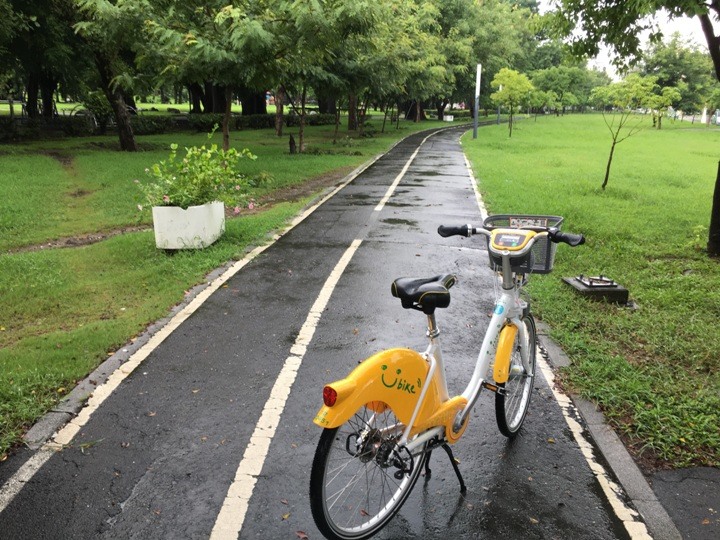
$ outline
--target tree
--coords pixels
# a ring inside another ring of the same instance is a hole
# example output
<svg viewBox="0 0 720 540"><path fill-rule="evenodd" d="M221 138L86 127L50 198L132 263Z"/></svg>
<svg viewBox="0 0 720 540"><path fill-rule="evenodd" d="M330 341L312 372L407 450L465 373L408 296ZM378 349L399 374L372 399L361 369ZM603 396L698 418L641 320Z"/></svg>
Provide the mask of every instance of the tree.
<svg viewBox="0 0 720 540"><path fill-rule="evenodd" d="M130 3L117 0L117 4L109 0L73 0L78 8L80 20L75 25L76 32L84 38L93 52L94 63L100 80L100 86L112 108L117 127L121 151L137 151L138 147L132 128L126 95L132 96L131 89L133 65L126 58L132 55L129 48L136 43L137 29L141 27L142 12Z"/></svg>
<svg viewBox="0 0 720 540"><path fill-rule="evenodd" d="M637 61L641 47L640 37L645 29L650 32L650 41L656 43L661 41L662 31L655 16L659 10L664 9L673 17L682 16L697 17L707 42L709 54L713 64L716 79L720 80L720 31L715 28L720 16L720 1L716 0L648 0L640 2L618 2L614 0L556 0L556 10L548 15L547 23L556 33L567 38L575 56L597 56L601 45L607 44L615 54L615 64L621 66ZM720 172L715 181L714 203L711 212L710 227L707 248L710 256L720 256Z"/></svg>
<svg viewBox="0 0 720 540"><path fill-rule="evenodd" d="M663 87L676 87L681 95L676 104L677 108L687 113L691 113L701 110L705 105L709 96L715 88L720 88L720 85L713 76L712 62L708 55L689 42L682 40L680 34L676 33L671 36L669 41L652 45L643 57L641 64L641 74L657 77L658 84Z"/></svg>
<svg viewBox="0 0 720 540"><path fill-rule="evenodd" d="M128 0L145 13L145 27L154 52L155 61L164 66L162 74L168 80L210 83L210 89L215 93L214 100L222 103L223 115L222 130L224 151L230 148L230 130L231 107L234 90L240 87L257 89L259 81L265 79L265 72L271 69L276 53L273 49L275 36L269 27L273 12L270 2L263 0L246 0L229 3L225 0L209 0L201 2L188 2L184 0L165 0L150 3L146 0Z"/></svg>
<svg viewBox="0 0 720 540"><path fill-rule="evenodd" d="M309 0L305 2L279 2L285 16L279 18L283 21L274 33L283 53L280 72L280 78L285 88L292 92L299 100L300 106L297 112L300 119L299 140L299 151L303 152L304 146L305 105L308 91L312 88L348 86L348 78L343 79L335 70L339 65L334 61L342 53L342 49L357 52L371 46L366 37L374 31L375 24L379 17L377 3L366 0L330 0L319 2Z"/></svg>
<svg viewBox="0 0 720 540"><path fill-rule="evenodd" d="M651 94L646 98L645 103L646 107L652 111L653 117L653 124L657 129L661 129L662 125L662 119L665 115L670 107L677 104L680 101L681 97L680 91L674 87L664 87L659 89L659 92L655 92Z"/></svg>
<svg viewBox="0 0 720 540"><path fill-rule="evenodd" d="M527 76L516 71L506 68L502 68L493 79L491 84L492 88L497 89L491 96L494 103L509 110L509 137L512 137L513 123L513 117L515 112L521 104L526 102L530 96L534 88Z"/></svg>
<svg viewBox="0 0 720 540"><path fill-rule="evenodd" d="M609 131L612 141L603 182L600 188L604 190L607 186L616 146L642 129L643 117L635 117L635 121L631 120L637 109L643 107L648 97L652 92L655 85L655 78L644 77L634 74L629 76L625 80L606 86L597 88L593 91L592 98L593 102L602 109L605 123Z"/></svg>

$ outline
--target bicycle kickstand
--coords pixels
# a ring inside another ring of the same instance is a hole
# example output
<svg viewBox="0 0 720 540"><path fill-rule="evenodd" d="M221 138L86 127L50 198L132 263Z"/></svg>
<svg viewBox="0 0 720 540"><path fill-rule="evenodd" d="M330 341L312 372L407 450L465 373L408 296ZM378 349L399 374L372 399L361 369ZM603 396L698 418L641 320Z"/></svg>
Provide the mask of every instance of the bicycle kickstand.
<svg viewBox="0 0 720 540"><path fill-rule="evenodd" d="M448 455L450 461L459 481L460 485L460 490L462 494L466 494L466 487L455 458L451 448L447 443L441 445Z"/></svg>
<svg viewBox="0 0 720 540"><path fill-rule="evenodd" d="M462 494L466 494L466 487L455 458L451 448L446 442L442 447L447 453L460 484L460 490ZM427 458L425 462L425 471L426 479L430 478L431 474L431 470L429 466L430 458L433 452L429 450Z"/></svg>

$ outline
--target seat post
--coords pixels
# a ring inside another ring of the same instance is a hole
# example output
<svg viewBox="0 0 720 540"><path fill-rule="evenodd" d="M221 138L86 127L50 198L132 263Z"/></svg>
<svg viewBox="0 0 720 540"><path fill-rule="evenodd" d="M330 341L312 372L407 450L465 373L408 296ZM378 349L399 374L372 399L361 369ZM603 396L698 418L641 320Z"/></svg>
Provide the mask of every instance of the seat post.
<svg viewBox="0 0 720 540"><path fill-rule="evenodd" d="M431 341L435 339L440 335L440 331L437 326L434 313L429 313L431 314L427 314L428 324L428 329L426 335Z"/></svg>

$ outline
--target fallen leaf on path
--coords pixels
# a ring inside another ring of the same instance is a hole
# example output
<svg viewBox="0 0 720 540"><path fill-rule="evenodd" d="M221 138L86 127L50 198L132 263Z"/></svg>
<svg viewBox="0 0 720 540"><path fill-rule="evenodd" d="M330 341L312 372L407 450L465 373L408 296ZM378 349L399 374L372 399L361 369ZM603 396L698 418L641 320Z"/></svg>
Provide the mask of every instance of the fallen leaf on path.
<svg viewBox="0 0 720 540"><path fill-rule="evenodd" d="M296 531L296 535L302 540L308 540L308 537L306 533L302 531Z"/></svg>
<svg viewBox="0 0 720 540"><path fill-rule="evenodd" d="M538 524L539 522L539 520L535 518L531 517L529 519L532 524Z"/></svg>
<svg viewBox="0 0 720 540"><path fill-rule="evenodd" d="M288 505L288 500L286 499L281 499L280 502L285 505Z"/></svg>
<svg viewBox="0 0 720 540"><path fill-rule="evenodd" d="M289 513L287 513L282 515L282 520L284 521L288 519L289 519L289 518L291 514Z"/></svg>

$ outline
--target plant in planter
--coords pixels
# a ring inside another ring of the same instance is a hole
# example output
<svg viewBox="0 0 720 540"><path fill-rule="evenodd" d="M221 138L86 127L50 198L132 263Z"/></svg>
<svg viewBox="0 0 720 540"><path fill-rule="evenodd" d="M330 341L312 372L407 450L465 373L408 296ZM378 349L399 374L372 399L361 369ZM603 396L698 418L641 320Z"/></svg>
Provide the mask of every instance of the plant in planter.
<svg viewBox="0 0 720 540"><path fill-rule="evenodd" d="M152 180L139 184L153 210L153 222L157 247L164 249L204 248L218 239L225 230L225 206L233 208L236 214L250 200L249 188L255 185L255 181L238 170L241 159L257 159L248 149L223 151L216 144L185 148L185 157L178 158L178 144L172 144L169 158L153 165L145 171Z"/></svg>

